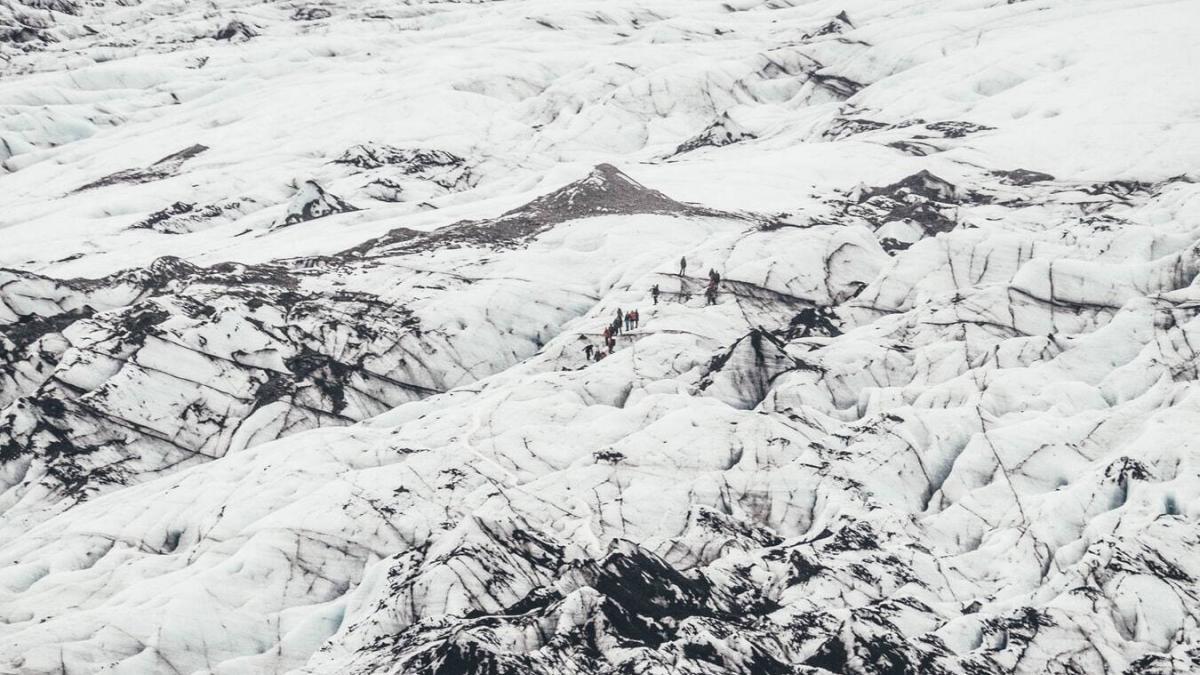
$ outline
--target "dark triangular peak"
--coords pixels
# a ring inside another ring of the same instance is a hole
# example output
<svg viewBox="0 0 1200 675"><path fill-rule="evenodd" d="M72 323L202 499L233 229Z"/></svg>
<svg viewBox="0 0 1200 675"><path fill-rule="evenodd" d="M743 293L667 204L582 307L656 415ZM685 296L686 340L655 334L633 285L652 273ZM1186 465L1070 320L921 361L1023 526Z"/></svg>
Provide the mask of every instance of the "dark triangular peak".
<svg viewBox="0 0 1200 675"><path fill-rule="evenodd" d="M842 11L831 20L816 30L802 36L802 40L810 40L817 37L834 34L840 34L855 27L844 10Z"/></svg>
<svg viewBox="0 0 1200 675"><path fill-rule="evenodd" d="M904 202L904 195L916 195L928 200L946 203L955 203L959 195L957 187L952 183L933 174L925 169L917 173L906 177L897 182L883 187L867 189L860 195L859 202L878 196L887 196Z"/></svg>
<svg viewBox="0 0 1200 675"><path fill-rule="evenodd" d="M731 117L728 113L724 113L714 122L700 133L677 147L674 154L682 154L705 146L720 147L746 140L753 139L757 136L748 130Z"/></svg>
<svg viewBox="0 0 1200 675"><path fill-rule="evenodd" d="M705 210L675 201L659 191L648 188L634 180L611 164L598 164L587 176L502 215L500 219L527 218L556 223L599 215L672 214L688 215Z"/></svg>
<svg viewBox="0 0 1200 675"><path fill-rule="evenodd" d="M259 33L251 27L240 20L234 19L214 33L213 37L218 40L248 40L259 35Z"/></svg>
<svg viewBox="0 0 1200 675"><path fill-rule="evenodd" d="M490 248L510 248L521 245L556 225L585 218L608 215L672 215L701 217L705 216L744 219L749 217L679 202L634 180L610 164L599 164L587 176L492 219L475 221L462 221L428 233L401 227L346 251L340 255L371 256L408 253L464 246L476 246Z"/></svg>
<svg viewBox="0 0 1200 675"><path fill-rule="evenodd" d="M338 196L326 190L314 180L308 180L298 186L289 204L287 212L283 220L276 224L276 228L283 227L340 213L350 212L360 210Z"/></svg>

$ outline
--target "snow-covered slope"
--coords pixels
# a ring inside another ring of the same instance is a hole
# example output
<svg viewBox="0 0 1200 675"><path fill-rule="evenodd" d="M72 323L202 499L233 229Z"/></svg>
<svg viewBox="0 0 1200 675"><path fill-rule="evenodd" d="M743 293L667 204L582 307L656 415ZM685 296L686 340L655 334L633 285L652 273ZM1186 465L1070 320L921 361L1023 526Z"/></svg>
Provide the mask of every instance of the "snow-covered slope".
<svg viewBox="0 0 1200 675"><path fill-rule="evenodd" d="M0 673L1061 673L1163 674L1200 672L1200 371L1200 94L1192 1L819 0L529 0L354 3L0 0ZM588 359L619 312L639 312L604 359Z"/></svg>

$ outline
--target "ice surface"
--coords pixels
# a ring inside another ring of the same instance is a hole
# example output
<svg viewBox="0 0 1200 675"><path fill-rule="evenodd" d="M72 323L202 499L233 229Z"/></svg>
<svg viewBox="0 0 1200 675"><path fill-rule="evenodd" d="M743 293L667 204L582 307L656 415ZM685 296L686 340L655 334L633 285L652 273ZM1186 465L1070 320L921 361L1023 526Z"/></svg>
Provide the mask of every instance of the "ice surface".
<svg viewBox="0 0 1200 675"><path fill-rule="evenodd" d="M1157 675L1200 671L1200 395L1195 345L1200 344L1200 130L1192 1L818 0L532 0L357 3L0 0L0 673L742 673L1021 673ZM605 328L631 309L640 314L598 361Z"/></svg>

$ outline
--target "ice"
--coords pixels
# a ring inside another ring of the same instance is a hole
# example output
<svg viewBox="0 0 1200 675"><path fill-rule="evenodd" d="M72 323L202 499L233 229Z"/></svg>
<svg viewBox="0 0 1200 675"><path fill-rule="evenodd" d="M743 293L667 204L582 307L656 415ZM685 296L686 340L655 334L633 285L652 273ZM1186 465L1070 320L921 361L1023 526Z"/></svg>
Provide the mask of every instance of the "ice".
<svg viewBox="0 0 1200 675"><path fill-rule="evenodd" d="M1188 2L654 0L352 3L0 0L0 582L0 673L842 673L1184 673L1200 670L1197 520L1200 516L1198 219L1194 6ZM641 316L604 347L603 330L632 309Z"/></svg>

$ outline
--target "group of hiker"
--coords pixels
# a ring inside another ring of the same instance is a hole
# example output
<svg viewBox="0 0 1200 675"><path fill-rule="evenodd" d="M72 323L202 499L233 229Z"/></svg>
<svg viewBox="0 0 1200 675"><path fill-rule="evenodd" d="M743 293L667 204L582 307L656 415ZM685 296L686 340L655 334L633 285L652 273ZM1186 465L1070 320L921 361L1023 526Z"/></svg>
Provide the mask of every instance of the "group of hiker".
<svg viewBox="0 0 1200 675"><path fill-rule="evenodd" d="M705 291L706 305L715 305L717 301L718 289L721 277L719 273L714 269L710 269L708 273L709 281ZM681 257L679 264L679 272L678 274L681 279L681 289L680 294L683 301L690 299L691 295L682 281L686 273L687 263L686 257ZM661 291L658 284L654 284L650 290L653 304L657 305Z"/></svg>
<svg viewBox="0 0 1200 675"><path fill-rule="evenodd" d="M720 274L714 269L710 269L708 274L709 278L709 282L705 292L706 301L706 305L715 305L718 291L718 285L720 281Z"/></svg>
<svg viewBox="0 0 1200 675"><path fill-rule="evenodd" d="M618 308L615 317L611 323L606 326L603 332L603 340L605 348L597 350L591 343L585 345L583 350L588 361L599 361L612 353L616 347L616 337L624 331L628 332L638 327L640 320L640 313L636 308L626 312Z"/></svg>
<svg viewBox="0 0 1200 675"><path fill-rule="evenodd" d="M717 300L718 287L720 282L720 275L715 269L711 268L708 273L709 281L705 291L706 305L715 305ZM679 275L681 279L685 276L687 264L686 257L681 257ZM657 305L658 287L656 284L651 290L652 296Z"/></svg>
<svg viewBox="0 0 1200 675"><path fill-rule="evenodd" d="M587 361L599 361L612 354L616 347L616 337L624 331L628 332L638 327L640 319L639 311L635 308L626 312L618 307L614 320L603 329L603 338L604 348L598 349L590 343L586 344L583 349ZM721 278L719 273L714 269L710 269L708 273L709 281L705 291L706 305L715 305L717 301L718 288ZM661 292L658 284L654 284L650 290L653 302L656 306ZM686 274L687 262L686 257L681 257L680 262L679 275L681 279ZM684 298L691 295L684 290Z"/></svg>

